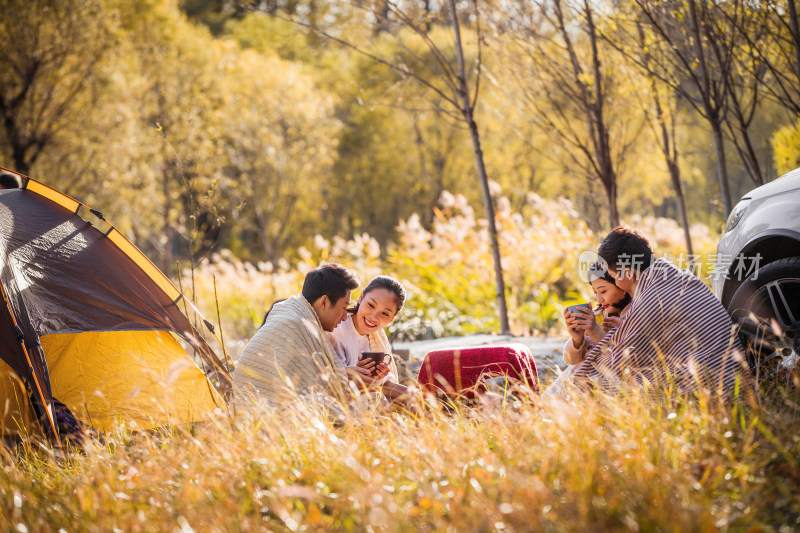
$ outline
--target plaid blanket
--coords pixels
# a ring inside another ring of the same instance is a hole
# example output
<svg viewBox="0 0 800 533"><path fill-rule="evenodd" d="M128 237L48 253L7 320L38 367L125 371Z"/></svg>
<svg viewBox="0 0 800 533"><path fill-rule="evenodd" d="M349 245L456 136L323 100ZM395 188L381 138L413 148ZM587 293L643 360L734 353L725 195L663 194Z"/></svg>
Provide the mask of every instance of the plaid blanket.
<svg viewBox="0 0 800 533"><path fill-rule="evenodd" d="M427 353L419 372L418 381L421 388L430 392L452 396L461 395L471 398L482 390L482 380L488 377L504 375L521 380L532 389L538 393L536 364L527 346L519 344L511 344L502 346L485 346L435 350Z"/></svg>

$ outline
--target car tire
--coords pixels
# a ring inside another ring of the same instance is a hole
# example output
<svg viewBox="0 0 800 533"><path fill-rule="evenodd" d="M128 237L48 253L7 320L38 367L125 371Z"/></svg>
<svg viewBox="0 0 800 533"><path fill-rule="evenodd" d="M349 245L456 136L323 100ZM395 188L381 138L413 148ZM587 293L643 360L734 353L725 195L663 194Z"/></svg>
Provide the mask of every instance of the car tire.
<svg viewBox="0 0 800 533"><path fill-rule="evenodd" d="M746 349L748 360L757 376L774 374L779 368L797 368L799 362L798 353L800 346L800 257L789 257L768 264L754 273L745 280L735 293L727 309L733 321L739 328L739 335Z"/></svg>

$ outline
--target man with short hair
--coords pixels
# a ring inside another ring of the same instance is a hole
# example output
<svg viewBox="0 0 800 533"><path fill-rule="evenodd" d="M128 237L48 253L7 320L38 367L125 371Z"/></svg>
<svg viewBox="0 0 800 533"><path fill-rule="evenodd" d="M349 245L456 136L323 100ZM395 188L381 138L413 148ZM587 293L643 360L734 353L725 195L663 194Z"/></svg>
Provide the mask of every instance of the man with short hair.
<svg viewBox="0 0 800 533"><path fill-rule="evenodd" d="M0 190L9 189L13 189L20 188L20 183L19 178L15 175L8 173L2 173L0 176Z"/></svg>
<svg viewBox="0 0 800 533"><path fill-rule="evenodd" d="M320 266L306 275L301 294L275 304L263 324L242 352L233 375L234 392L238 400L248 400L256 396L272 406L284 404L302 396L319 393L341 399L347 394L345 369L331 347L324 333L331 331L346 318L351 292L360 285L355 275L341 265L331 263Z"/></svg>
<svg viewBox="0 0 800 533"><path fill-rule="evenodd" d="M630 307L619 327L610 331L601 342L592 347L581 366L573 373L573 380L579 384L589 382L602 389L613 392L628 387L641 387L652 390L667 385L675 385L681 392L701 390L717 394L732 391L743 362L741 345L729 316L724 308L702 281L688 271L680 270L664 259L654 259L652 249L647 239L640 231L623 225L616 228L606 237L598 250L616 284L632 296Z"/></svg>

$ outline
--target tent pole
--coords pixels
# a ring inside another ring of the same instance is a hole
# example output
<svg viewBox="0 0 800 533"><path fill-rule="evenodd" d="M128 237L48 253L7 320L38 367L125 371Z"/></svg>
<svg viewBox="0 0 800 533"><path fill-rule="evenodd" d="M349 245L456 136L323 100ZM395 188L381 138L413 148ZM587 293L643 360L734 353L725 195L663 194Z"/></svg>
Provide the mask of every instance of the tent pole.
<svg viewBox="0 0 800 533"><path fill-rule="evenodd" d="M52 431L56 441L60 443L59 436L48 404L45 400L43 393L35 372L29 355L24 343L24 340L20 339L20 345L22 348L37 390ZM15 316L1 283L0 284L0 293L2 296L16 330L21 332Z"/></svg>

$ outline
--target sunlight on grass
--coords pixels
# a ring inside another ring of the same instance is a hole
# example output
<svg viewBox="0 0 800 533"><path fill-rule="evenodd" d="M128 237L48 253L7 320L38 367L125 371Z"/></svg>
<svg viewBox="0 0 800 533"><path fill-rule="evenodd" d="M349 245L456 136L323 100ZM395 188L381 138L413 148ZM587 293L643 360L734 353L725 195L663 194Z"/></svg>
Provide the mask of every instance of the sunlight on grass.
<svg viewBox="0 0 800 533"><path fill-rule="evenodd" d="M421 531L629 530L636 531L792 530L800 526L800 488L797 386L794 382L789 393L779 387L760 402L742 400L723 405L703 399L646 400L635 395L626 397L582 396L567 404L546 405L540 398L518 399L487 396L483 404L447 412L434 408L419 416L372 413L349 417L343 427L334 427L321 409L310 406L277 414L264 412L219 417L193 428L173 427L142 435L119 430L103 444L91 443L84 454L74 453L58 458L31 443L3 453L0 486L5 527L9 530L150 531L328 530Z"/></svg>

